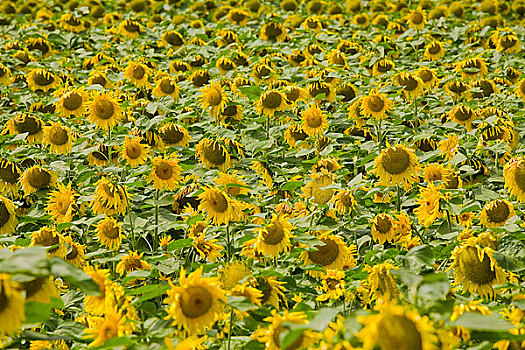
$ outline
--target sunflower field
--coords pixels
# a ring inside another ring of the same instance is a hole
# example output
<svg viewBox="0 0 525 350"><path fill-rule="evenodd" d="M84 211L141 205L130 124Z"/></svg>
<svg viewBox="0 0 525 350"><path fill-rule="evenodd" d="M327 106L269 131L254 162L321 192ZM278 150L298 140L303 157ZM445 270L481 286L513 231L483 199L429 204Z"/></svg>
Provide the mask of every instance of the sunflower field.
<svg viewBox="0 0 525 350"><path fill-rule="evenodd" d="M0 0L0 346L9 349L127 349L368 350L525 349L525 115L525 0L368 0Z"/></svg>

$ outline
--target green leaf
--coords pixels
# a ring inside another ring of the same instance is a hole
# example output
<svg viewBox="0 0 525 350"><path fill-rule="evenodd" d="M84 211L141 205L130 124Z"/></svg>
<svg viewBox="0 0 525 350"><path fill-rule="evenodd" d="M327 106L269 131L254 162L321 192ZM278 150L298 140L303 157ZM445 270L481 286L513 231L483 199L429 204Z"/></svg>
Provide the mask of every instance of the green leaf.
<svg viewBox="0 0 525 350"><path fill-rule="evenodd" d="M334 318L339 312L339 310L335 308L322 308L317 310L314 318L310 321L308 325L310 328L320 332L324 331L328 325Z"/></svg>
<svg viewBox="0 0 525 350"><path fill-rule="evenodd" d="M188 238L184 239L180 239L172 242L167 246L167 250L171 252L186 247L191 246L193 239L191 238Z"/></svg>
<svg viewBox="0 0 525 350"><path fill-rule="evenodd" d="M8 249L4 249L0 250L0 271L12 274L22 273L34 276L40 276L49 275L50 272L49 267L49 262L47 258L47 249L43 247L29 247L31 248L19 249L13 252Z"/></svg>
<svg viewBox="0 0 525 350"><path fill-rule="evenodd" d="M514 327L511 324L501 319L495 317L489 316L485 316L479 313L469 312L459 317L456 321L452 322L451 325L456 326L460 326L465 327L471 330L483 331L496 332L506 332Z"/></svg>
<svg viewBox="0 0 525 350"><path fill-rule="evenodd" d="M51 269L51 274L56 277L60 277L69 282L74 286L79 288L85 293L91 295L100 295L100 291L98 285L93 281L91 277L82 271L76 268L76 267L57 257L52 257L50 261Z"/></svg>
<svg viewBox="0 0 525 350"><path fill-rule="evenodd" d="M290 181L288 182L282 186L281 187L282 190L288 191L292 191L304 185L304 182L300 181Z"/></svg>
<svg viewBox="0 0 525 350"><path fill-rule="evenodd" d="M263 91L260 87L254 85L252 86L240 86L239 89L243 95L247 96L251 101L257 100L262 95Z"/></svg>
<svg viewBox="0 0 525 350"><path fill-rule="evenodd" d="M41 323L46 321L50 318L51 314L51 304L36 302L25 302L25 313L26 323Z"/></svg>

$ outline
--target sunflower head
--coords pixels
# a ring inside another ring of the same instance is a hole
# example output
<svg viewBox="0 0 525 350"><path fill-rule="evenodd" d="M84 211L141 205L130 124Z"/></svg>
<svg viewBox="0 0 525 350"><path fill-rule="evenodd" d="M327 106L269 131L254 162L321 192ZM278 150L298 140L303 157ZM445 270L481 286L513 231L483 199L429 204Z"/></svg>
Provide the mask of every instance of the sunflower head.
<svg viewBox="0 0 525 350"><path fill-rule="evenodd" d="M509 201L503 199L499 199L490 202L485 205L480 215L480 219L481 223L487 227L499 227L504 226L507 221L512 217L516 215L513 206Z"/></svg>
<svg viewBox="0 0 525 350"><path fill-rule="evenodd" d="M103 130L109 130L119 123L123 116L122 109L119 104L117 99L111 94L103 92L96 92L93 96L93 101L89 105L88 120Z"/></svg>
<svg viewBox="0 0 525 350"><path fill-rule="evenodd" d="M417 180L417 173L416 169L419 164L418 158L412 150L402 145L397 145L393 147L389 146L381 152L381 154L375 159L375 171L380 179L380 184L387 186L398 184L403 184L406 188Z"/></svg>
<svg viewBox="0 0 525 350"><path fill-rule="evenodd" d="M201 162L208 168L217 168L222 171L226 171L232 164L231 158L229 153L225 146L220 142L216 140L212 140L204 138L200 141L196 147L196 156L198 156Z"/></svg>

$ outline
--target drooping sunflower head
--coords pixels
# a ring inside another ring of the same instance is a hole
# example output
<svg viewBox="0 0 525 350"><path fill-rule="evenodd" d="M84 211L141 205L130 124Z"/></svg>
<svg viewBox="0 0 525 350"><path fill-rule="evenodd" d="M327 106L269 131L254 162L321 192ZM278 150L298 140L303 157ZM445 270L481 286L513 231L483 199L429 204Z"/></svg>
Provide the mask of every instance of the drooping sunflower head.
<svg viewBox="0 0 525 350"><path fill-rule="evenodd" d="M473 79L480 78L486 75L488 71L486 64L483 58L478 57L476 58L470 58L457 63L455 69L458 73L459 72L464 79Z"/></svg>
<svg viewBox="0 0 525 350"><path fill-rule="evenodd" d="M98 239L101 245L109 249L117 250L121 243L123 238L125 237L121 228L122 223L118 223L111 217L105 215L105 218L96 225L96 230Z"/></svg>
<svg viewBox="0 0 525 350"><path fill-rule="evenodd" d="M73 89L66 92L60 91L60 98L56 105L56 110L58 110L63 117L69 118L73 116L76 117L83 117L85 113L86 109L87 100L88 98L83 87L79 89Z"/></svg>
<svg viewBox="0 0 525 350"><path fill-rule="evenodd" d="M424 56L427 60L434 61L441 59L444 56L445 52L445 50L442 42L436 41L432 41L425 46L425 49Z"/></svg>
<svg viewBox="0 0 525 350"><path fill-rule="evenodd" d="M287 30L283 25L278 22L270 21L264 25L261 29L260 34L261 39L266 40L279 42L284 41L287 36Z"/></svg>
<svg viewBox="0 0 525 350"><path fill-rule="evenodd" d="M15 230L18 223L18 219L15 212L15 207L12 201L5 197L0 195L0 234L12 234Z"/></svg>
<svg viewBox="0 0 525 350"><path fill-rule="evenodd" d="M52 217L52 218L56 220L59 224L71 221L78 208L77 207L75 201L75 197L79 195L71 187L71 183L69 183L66 187L62 184L58 184L58 188L50 193L49 198L49 202L47 208L47 210Z"/></svg>
<svg viewBox="0 0 525 350"><path fill-rule="evenodd" d="M70 152L72 148L73 142L75 138L70 131L68 127L64 126L59 122L51 125L44 128L44 133L43 142L50 145L50 152L57 154L65 154Z"/></svg>
<svg viewBox="0 0 525 350"><path fill-rule="evenodd" d="M490 202L485 205L480 215L480 219L481 223L487 227L500 227L504 226L507 221L512 217L516 215L513 205L508 201L504 199L498 199Z"/></svg>
<svg viewBox="0 0 525 350"><path fill-rule="evenodd" d="M0 85L5 85L9 84L10 80L11 70L7 67L4 64L0 63Z"/></svg>
<svg viewBox="0 0 525 350"><path fill-rule="evenodd" d="M357 203L353 195L352 191L348 190L341 190L343 191L338 191L336 195L332 199L334 203L335 210L342 215L346 215L352 212L356 208Z"/></svg>
<svg viewBox="0 0 525 350"><path fill-rule="evenodd" d="M508 161L504 168L505 187L509 190L512 195L516 196L519 202L525 202L525 159L522 157L514 157Z"/></svg>
<svg viewBox="0 0 525 350"><path fill-rule="evenodd" d="M412 100L418 97L421 93L423 91L424 85L423 81L416 75L410 73L402 72L396 76L396 83L404 88L402 90L405 95L407 99Z"/></svg>
<svg viewBox="0 0 525 350"><path fill-rule="evenodd" d="M64 239L62 235L57 232L52 228L48 227L43 227L38 231L34 232L31 236L31 242L30 246L36 246L51 247L48 251L49 256L56 256L62 258L64 258L67 253L67 249L64 243Z"/></svg>
<svg viewBox="0 0 525 350"><path fill-rule="evenodd" d="M334 102L336 95L335 88L334 90L333 86L323 81L316 81L309 84L307 89L308 93L313 100L319 101L326 100L330 102Z"/></svg>
<svg viewBox="0 0 525 350"><path fill-rule="evenodd" d="M57 173L54 171L46 169L38 165L35 165L25 170L20 180L23 189L25 194L28 195L37 191L41 189L55 187L57 179Z"/></svg>
<svg viewBox="0 0 525 350"><path fill-rule="evenodd" d="M416 169L419 165L418 158L412 150L402 145L397 145L393 147L389 146L386 149L382 150L380 155L375 160L375 173L379 176L381 185L388 186L399 184L403 184L406 188L417 180L417 173Z"/></svg>
<svg viewBox="0 0 525 350"><path fill-rule="evenodd" d="M255 103L255 106L257 113L266 115L272 117L278 111L283 111L290 107L285 95L281 91L275 90L265 92Z"/></svg>
<svg viewBox="0 0 525 350"><path fill-rule="evenodd" d="M191 138L187 130L182 126L177 124L169 123L159 128L159 133L164 143L169 146L180 146L187 147Z"/></svg>
<svg viewBox="0 0 525 350"><path fill-rule="evenodd" d="M335 179L335 174L328 171L322 168L321 171L310 175L311 180L302 188L303 194L306 198L310 198L312 202L319 205L323 205L327 203L332 199L334 191L333 189L322 189L327 186L332 185Z"/></svg>
<svg viewBox="0 0 525 350"><path fill-rule="evenodd" d="M126 19L119 24L118 28L121 35L128 38L133 39L137 38L140 34L144 32L144 30L142 26L138 21L130 19Z"/></svg>
<svg viewBox="0 0 525 350"><path fill-rule="evenodd" d="M287 142L290 147L295 147L297 142L306 140L308 136L309 135L305 133L300 125L292 124L285 130L284 136Z"/></svg>
<svg viewBox="0 0 525 350"><path fill-rule="evenodd" d="M524 100L525 100L525 78L523 79L522 79L518 82L516 87L514 91L515 91L516 95L520 97Z"/></svg>
<svg viewBox="0 0 525 350"><path fill-rule="evenodd" d="M464 105L458 105L448 112L449 119L461 125L465 126L467 130L471 130L472 126L473 120L476 119L477 115L473 109L468 106Z"/></svg>
<svg viewBox="0 0 525 350"><path fill-rule="evenodd" d="M0 163L0 193L11 196L15 196L18 191L18 182L20 177L22 173L19 167L13 162L1 158Z"/></svg>
<svg viewBox="0 0 525 350"><path fill-rule="evenodd" d="M474 244L472 240L467 240L464 244L456 247L452 254L452 264L450 268L454 270L455 279L453 283L463 285L463 292L468 291L472 293L484 296L494 297L495 292L492 287L493 285L506 283L506 275L504 271L498 264L493 256L493 250L488 247L482 248Z"/></svg>
<svg viewBox="0 0 525 350"><path fill-rule="evenodd" d="M46 92L52 89L55 89L57 85L61 83L61 79L57 76L49 71L44 69L37 68L30 71L30 72L27 78L27 83L29 88L34 91L40 90Z"/></svg>
<svg viewBox="0 0 525 350"><path fill-rule="evenodd" d="M19 115L10 119L7 123L7 129L11 135L15 135L27 133L27 137L26 139L29 144L32 144L36 142L41 141L44 133L44 122L39 118L31 114L23 113Z"/></svg>
<svg viewBox="0 0 525 350"><path fill-rule="evenodd" d="M217 118L218 113L223 111L228 101L227 95L224 91L220 83L214 80L209 86L200 90L202 93L201 99L203 108L211 107L211 114Z"/></svg>
<svg viewBox="0 0 525 350"><path fill-rule="evenodd" d="M150 70L148 66L142 63L138 63L133 61L130 61L125 71L124 76L137 87L145 87L149 85L148 79L150 74L149 75L149 70Z"/></svg>
<svg viewBox="0 0 525 350"><path fill-rule="evenodd" d="M454 96L456 99L462 96L468 89L468 85L461 81L453 80L452 80L445 85L445 92Z"/></svg>
<svg viewBox="0 0 525 350"><path fill-rule="evenodd" d="M162 34L161 41L164 46L168 46L174 49L177 49L184 45L186 42L182 34L175 30L168 30Z"/></svg>

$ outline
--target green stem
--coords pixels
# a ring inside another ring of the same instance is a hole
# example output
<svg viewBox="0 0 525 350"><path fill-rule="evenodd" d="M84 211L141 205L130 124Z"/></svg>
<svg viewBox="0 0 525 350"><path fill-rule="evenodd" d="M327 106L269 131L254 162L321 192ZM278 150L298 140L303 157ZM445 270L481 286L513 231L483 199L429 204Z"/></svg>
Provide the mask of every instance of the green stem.
<svg viewBox="0 0 525 350"><path fill-rule="evenodd" d="M417 108L417 98L418 97L414 98L414 110L415 120L417 120L418 111Z"/></svg>
<svg viewBox="0 0 525 350"><path fill-rule="evenodd" d="M267 140L271 139L270 138L270 117L271 116L267 115L266 124Z"/></svg>
<svg viewBox="0 0 525 350"><path fill-rule="evenodd" d="M450 212L451 211L447 210L447 218L449 233L453 232L452 231L451 224L451 219Z"/></svg>
<svg viewBox="0 0 525 350"><path fill-rule="evenodd" d="M124 185L120 185L122 188L123 192L124 192L127 205L127 213L129 220L130 227L131 233L131 239L132 249L134 252L136 245L135 238L134 227L131 215L131 206L128 195L123 186Z"/></svg>
<svg viewBox="0 0 525 350"><path fill-rule="evenodd" d="M231 340L233 325L233 321L234 315L233 306L231 309L230 316L230 320L228 336L227 345L227 350L230 350L231 348Z"/></svg>
<svg viewBox="0 0 525 350"><path fill-rule="evenodd" d="M156 190L155 195L155 235L153 238L153 250L156 250L157 242L158 238L158 234L159 214L159 207L158 203L159 197L159 190Z"/></svg>
<svg viewBox="0 0 525 350"><path fill-rule="evenodd" d="M227 256L227 262L229 262L231 258L231 249L230 232L230 227L229 222L226 227L226 231L227 247L227 252L226 250Z"/></svg>
<svg viewBox="0 0 525 350"><path fill-rule="evenodd" d="M401 190L399 184L396 184L397 190L397 201L396 199L397 211L400 212L401 212Z"/></svg>
<svg viewBox="0 0 525 350"><path fill-rule="evenodd" d="M378 154L380 154L382 150L383 137L382 130L382 119L380 119L376 125L376 129L377 127L376 133L378 144Z"/></svg>

